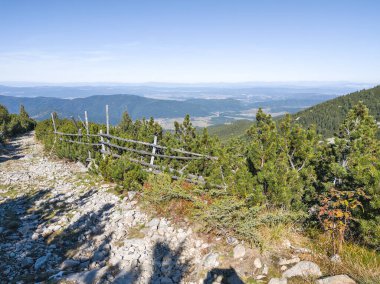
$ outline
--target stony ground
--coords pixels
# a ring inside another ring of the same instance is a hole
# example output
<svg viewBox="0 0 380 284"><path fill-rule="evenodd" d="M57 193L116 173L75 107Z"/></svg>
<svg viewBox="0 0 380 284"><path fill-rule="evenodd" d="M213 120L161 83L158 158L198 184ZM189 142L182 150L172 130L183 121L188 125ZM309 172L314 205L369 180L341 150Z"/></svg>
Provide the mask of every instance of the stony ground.
<svg viewBox="0 0 380 284"><path fill-rule="evenodd" d="M134 192L130 192L127 197L121 199L109 192L115 185L105 183L99 178L89 174L83 165L50 158L43 151L42 146L34 141L33 133L14 139L6 149L0 149L0 283L129 283L243 283L241 279L247 275L266 284L270 260L232 239L218 239L207 242L195 233L189 227L172 224L169 220L152 216L140 209ZM282 279L271 279L270 283L287 283L286 278L301 273L308 275L321 276L318 266L310 262L302 261L296 256L290 260L282 259L280 263L286 277ZM227 252L216 245L219 241L228 245L232 248ZM288 265L293 266L286 271Z"/></svg>

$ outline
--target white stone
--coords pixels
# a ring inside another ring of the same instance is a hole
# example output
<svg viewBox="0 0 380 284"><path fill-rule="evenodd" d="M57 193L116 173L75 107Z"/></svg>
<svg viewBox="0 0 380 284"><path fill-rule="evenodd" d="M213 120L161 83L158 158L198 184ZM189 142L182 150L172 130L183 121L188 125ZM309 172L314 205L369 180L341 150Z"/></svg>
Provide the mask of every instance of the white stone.
<svg viewBox="0 0 380 284"><path fill-rule="evenodd" d="M334 254L336 255L334 255L329 259L334 263L341 263L341 258L338 254Z"/></svg>
<svg viewBox="0 0 380 284"><path fill-rule="evenodd" d="M255 268L259 269L262 268L262 263L260 258L255 258L254 263Z"/></svg>
<svg viewBox="0 0 380 284"><path fill-rule="evenodd" d="M356 282L352 279L346 275L338 275L334 276L328 277L321 279L318 280L314 283L319 284L356 284Z"/></svg>
<svg viewBox="0 0 380 284"><path fill-rule="evenodd" d="M322 274L318 265L313 262L307 261L301 261L291 268L285 271L282 275L283 278L288 278L296 276L307 277L318 277L322 276Z"/></svg>
<svg viewBox="0 0 380 284"><path fill-rule="evenodd" d="M245 248L242 244L239 244L235 246L233 250L233 257L236 259L242 258L244 257L246 253L246 249Z"/></svg>
<svg viewBox="0 0 380 284"><path fill-rule="evenodd" d="M269 271L269 268L265 263L264 266L262 273L263 274L267 275Z"/></svg>
<svg viewBox="0 0 380 284"><path fill-rule="evenodd" d="M133 200L135 197L137 193L136 191L128 191L127 195L128 193L128 198L129 200Z"/></svg>
<svg viewBox="0 0 380 284"><path fill-rule="evenodd" d="M219 254L217 253L210 253L204 257L203 265L207 268L213 268L219 265L219 260L218 262Z"/></svg>
<svg viewBox="0 0 380 284"><path fill-rule="evenodd" d="M285 239L282 243L283 247L288 248L292 247L291 246L291 242L287 239Z"/></svg>
<svg viewBox="0 0 380 284"><path fill-rule="evenodd" d="M267 283L270 284L287 284L287 279L285 278L273 278Z"/></svg>
<svg viewBox="0 0 380 284"><path fill-rule="evenodd" d="M279 264L280 266L292 264L300 262L300 258L299 257L295 257L293 258L286 260L288 259L280 259Z"/></svg>
<svg viewBox="0 0 380 284"><path fill-rule="evenodd" d="M160 223L160 219L158 218L154 218L149 222L148 222L147 226L152 228L157 229Z"/></svg>

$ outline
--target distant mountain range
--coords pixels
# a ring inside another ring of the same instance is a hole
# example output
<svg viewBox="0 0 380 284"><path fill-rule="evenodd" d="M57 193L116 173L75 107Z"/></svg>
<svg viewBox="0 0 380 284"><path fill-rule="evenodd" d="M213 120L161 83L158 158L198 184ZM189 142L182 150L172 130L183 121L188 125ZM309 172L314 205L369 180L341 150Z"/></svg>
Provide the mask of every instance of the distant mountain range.
<svg viewBox="0 0 380 284"><path fill-rule="evenodd" d="M169 127L174 119L182 119L187 113L192 117L197 117L198 126L203 126L227 123L242 119L249 120L254 120L256 110L260 107L274 116L281 115L285 113L295 113L311 106L337 97L344 90L351 88L347 86L340 87L307 87L303 86L295 87L284 86L278 87L238 87L226 89L211 87L161 87L139 86L94 86L62 87L58 86L12 87L0 85L0 103L6 106L11 113L17 113L21 104L24 105L30 116L38 120L49 118L51 112L57 112L60 117L75 117L79 115L83 118L85 109L88 113L90 121L101 123L105 121L105 105L109 104L110 114L110 120L113 125L118 123L124 111L128 112L133 119L149 118L153 117L163 123L164 127ZM145 96L126 94L116 94L112 92L126 90L125 88ZM240 122L238 129L244 128ZM230 130L235 126L229 126Z"/></svg>
<svg viewBox="0 0 380 284"><path fill-rule="evenodd" d="M207 100L197 99L191 99L183 101L153 99L132 95L116 95L102 96L91 96L86 98L66 99L42 97L30 98L4 96L0 96L0 103L6 106L12 113L17 112L21 104L25 106L29 114L34 118L38 120L49 118L52 111L57 112L60 117L67 117L80 115L83 117L84 111L87 110L89 116L89 120L96 122L105 122L105 105L108 104L110 111L110 121L114 124L118 123L124 111L127 111L133 119L156 117L172 118L183 117L187 114L194 116L209 116L214 112L237 111L245 109L243 102L231 99L211 99Z"/></svg>

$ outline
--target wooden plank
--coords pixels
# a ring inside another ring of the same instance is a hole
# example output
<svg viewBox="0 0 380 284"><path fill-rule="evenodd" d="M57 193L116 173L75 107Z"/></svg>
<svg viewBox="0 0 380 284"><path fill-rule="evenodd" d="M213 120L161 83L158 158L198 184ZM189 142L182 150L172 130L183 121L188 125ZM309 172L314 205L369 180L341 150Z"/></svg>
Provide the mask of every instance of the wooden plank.
<svg viewBox="0 0 380 284"><path fill-rule="evenodd" d="M136 153L143 155L147 155L152 156L166 158L182 160L198 160L203 158L201 157L189 157L173 156L161 154L156 154L158 153L153 154L153 153L142 150L139 150L131 148L125 147L110 143L102 141L101 142L101 143L107 146L119 149Z"/></svg>
<svg viewBox="0 0 380 284"><path fill-rule="evenodd" d="M69 133L65 133L57 131L55 131L54 134L65 136L80 136L77 133L73 134ZM96 137L100 137L100 135L98 134L80 134L83 136Z"/></svg>
<svg viewBox="0 0 380 284"><path fill-rule="evenodd" d="M84 142L72 140L68 140L61 138L58 139L63 142L73 143L86 145L97 146L102 146L102 144L100 143L94 143Z"/></svg>
<svg viewBox="0 0 380 284"><path fill-rule="evenodd" d="M155 145L151 143L145 142L129 139L117 137L117 136L102 134L101 136L126 142L139 144L152 147L156 147L158 149L169 150L180 153L184 154L191 155L199 157L202 157L213 160L217 160L218 158L219 157L215 157L187 151L179 149L173 148L169 148L165 146L157 145Z"/></svg>

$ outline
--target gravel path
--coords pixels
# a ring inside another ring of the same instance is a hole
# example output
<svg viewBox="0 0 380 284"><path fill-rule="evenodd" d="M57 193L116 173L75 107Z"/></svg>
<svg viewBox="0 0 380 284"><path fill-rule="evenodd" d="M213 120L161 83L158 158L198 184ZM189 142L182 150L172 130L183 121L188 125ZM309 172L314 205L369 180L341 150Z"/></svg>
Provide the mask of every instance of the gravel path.
<svg viewBox="0 0 380 284"><path fill-rule="evenodd" d="M218 254L210 251L210 245L197 238L190 228L177 228L164 218L150 218L139 209L133 193L122 200L108 191L113 185L105 183L96 177L89 175L83 165L48 158L44 155L42 146L35 142L33 133L14 139L0 158L0 283L31 283L42 282L85 283L212 283L213 274L208 273L209 279L203 280L206 273L218 265Z"/></svg>

